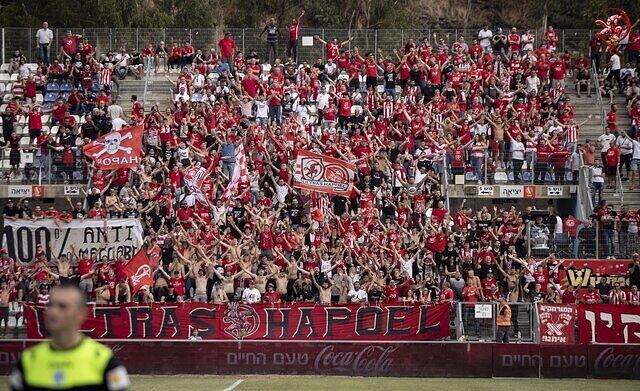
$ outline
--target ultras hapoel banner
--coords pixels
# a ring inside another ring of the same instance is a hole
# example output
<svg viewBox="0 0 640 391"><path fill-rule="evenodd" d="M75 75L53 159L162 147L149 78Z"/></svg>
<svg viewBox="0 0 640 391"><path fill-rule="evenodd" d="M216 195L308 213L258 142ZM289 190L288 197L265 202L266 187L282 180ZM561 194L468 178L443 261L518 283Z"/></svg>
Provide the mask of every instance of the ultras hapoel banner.
<svg viewBox="0 0 640 391"><path fill-rule="evenodd" d="M293 183L294 187L307 190L342 195L348 198L351 194L355 169L355 165L345 161L331 157L299 149L296 152L296 161L294 170Z"/></svg>
<svg viewBox="0 0 640 391"><path fill-rule="evenodd" d="M142 236L143 232L140 221L136 219L111 219L105 220L95 219L73 220L68 222L47 219L38 221L24 220L5 220L0 246L8 251L9 256L15 260L24 264L34 261L38 245L41 245L49 260L53 254L57 257L71 254L71 245L74 245L80 256L85 257L92 255L100 256L105 255L112 259L121 256L130 259L143 244Z"/></svg>
<svg viewBox="0 0 640 391"><path fill-rule="evenodd" d="M539 303L538 310L540 329L540 344L574 344L575 315L575 306L558 304L545 304Z"/></svg>
<svg viewBox="0 0 640 391"><path fill-rule="evenodd" d="M636 344L640 343L640 307L636 306L626 305L592 304L580 304L578 307L578 317L579 335L580 343L631 343Z"/></svg>
<svg viewBox="0 0 640 391"><path fill-rule="evenodd" d="M559 279L565 287L571 285L575 288L579 289L584 288L591 284L596 285L601 279L613 285L614 282L619 282L622 287L628 286L628 280L626 276L631 262L630 260L591 260L567 259L563 261L562 267L558 271L559 275Z"/></svg>
<svg viewBox="0 0 640 391"><path fill-rule="evenodd" d="M201 337L208 340L323 340L439 340L449 336L450 304L398 306L388 305L364 306L355 305L327 306L307 304L297 304L273 306L260 304L252 305L233 303L220 305L192 303L178 303L174 305L167 304L139 305L90 306L88 319L83 325L83 331L97 339L187 339L192 328L197 328ZM27 334L29 338L45 338L44 306L27 306L24 311L27 322Z"/></svg>

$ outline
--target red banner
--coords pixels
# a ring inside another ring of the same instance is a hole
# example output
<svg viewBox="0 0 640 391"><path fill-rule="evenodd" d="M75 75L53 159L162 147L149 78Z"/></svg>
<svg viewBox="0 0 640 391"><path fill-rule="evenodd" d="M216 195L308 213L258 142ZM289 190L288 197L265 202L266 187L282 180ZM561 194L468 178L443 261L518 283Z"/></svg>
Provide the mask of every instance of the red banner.
<svg viewBox="0 0 640 391"><path fill-rule="evenodd" d="M357 305L327 306L308 304L297 304L276 306L268 305L249 305L238 303L219 305L192 303L177 303L173 305L168 304L109 306L90 306L89 316L82 329L95 338L123 339L130 338L159 339L187 339L191 328L197 328L202 339L217 340L365 340L439 340L449 336L449 315L451 306L447 304L429 306L417 305L407 306L397 305L361 306ZM43 306L29 306L24 310L27 323L27 334L29 338L44 338Z"/></svg>
<svg viewBox="0 0 640 391"><path fill-rule="evenodd" d="M145 285L149 287L153 285L153 271L150 265L150 261L143 249L140 249L126 265L122 272L128 277L132 289L132 293L135 294Z"/></svg>
<svg viewBox="0 0 640 391"><path fill-rule="evenodd" d="M111 170L128 167L129 168L138 166L141 162L143 128L142 124L134 127L124 128L118 131L111 132L95 140L84 146L83 151L86 156L92 160L97 168L103 170Z"/></svg>
<svg viewBox="0 0 640 391"><path fill-rule="evenodd" d="M604 280L612 285L615 282L619 282L622 287L629 287L628 278L626 277L631 260L589 260L567 259L563 261L563 267L559 269L559 280L565 287L571 285L576 289L585 288L591 284L596 285L599 281Z"/></svg>
<svg viewBox="0 0 640 391"><path fill-rule="evenodd" d="M578 317L579 335L580 343L632 343L636 344L640 343L640 307L636 306L626 305L590 304L580 304L578 307Z"/></svg>
<svg viewBox="0 0 640 391"><path fill-rule="evenodd" d="M575 313L575 308L569 305L553 304L545 304L539 303L538 308L540 331L540 340L541 344L574 344Z"/></svg>
<svg viewBox="0 0 640 391"><path fill-rule="evenodd" d="M351 194L355 169L355 165L345 161L331 157L303 150L296 149L296 159L293 182L294 187L312 191L343 195L348 198Z"/></svg>

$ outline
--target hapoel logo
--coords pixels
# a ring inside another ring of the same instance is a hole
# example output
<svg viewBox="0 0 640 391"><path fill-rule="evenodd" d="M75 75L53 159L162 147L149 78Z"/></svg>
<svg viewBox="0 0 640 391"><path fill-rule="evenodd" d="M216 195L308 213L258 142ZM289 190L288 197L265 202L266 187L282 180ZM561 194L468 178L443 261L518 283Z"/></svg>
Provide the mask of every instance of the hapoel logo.
<svg viewBox="0 0 640 391"><path fill-rule="evenodd" d="M143 278L147 277L148 278L152 278L152 271L150 266L145 264L146 265L141 265L133 276L131 276L131 280L134 286L137 286Z"/></svg>
<svg viewBox="0 0 640 391"><path fill-rule="evenodd" d="M327 164L325 168L325 177L327 181L338 183L349 183L349 173L345 168L340 165L336 164Z"/></svg>
<svg viewBox="0 0 640 391"><path fill-rule="evenodd" d="M260 323L259 317L256 311L249 305L233 302L229 302L223 318L223 322L225 326L224 331L229 335L233 337L237 340L241 340L251 335L257 331Z"/></svg>
<svg viewBox="0 0 640 391"><path fill-rule="evenodd" d="M571 314L563 313L559 313L542 312L540 315L540 321L546 325L546 334L550 336L565 336L564 328L571 322L573 318Z"/></svg>
<svg viewBox="0 0 640 391"><path fill-rule="evenodd" d="M303 179L308 180L318 181L323 179L325 172L324 165L321 158L302 158L301 161L302 172L301 173Z"/></svg>
<svg viewBox="0 0 640 391"><path fill-rule="evenodd" d="M381 374L389 371L394 361L391 355L399 348L396 346L390 346L386 347L375 345L369 345L358 351L334 351L334 345L328 345L320 351L316 357L314 364L315 371L329 371L342 372L356 374L363 374L372 373Z"/></svg>
<svg viewBox="0 0 640 391"><path fill-rule="evenodd" d="M640 354L615 354L615 347L610 347L603 350L598 356L595 361L595 371L607 370L611 370L622 373L626 373L630 372L639 375L640 373Z"/></svg>

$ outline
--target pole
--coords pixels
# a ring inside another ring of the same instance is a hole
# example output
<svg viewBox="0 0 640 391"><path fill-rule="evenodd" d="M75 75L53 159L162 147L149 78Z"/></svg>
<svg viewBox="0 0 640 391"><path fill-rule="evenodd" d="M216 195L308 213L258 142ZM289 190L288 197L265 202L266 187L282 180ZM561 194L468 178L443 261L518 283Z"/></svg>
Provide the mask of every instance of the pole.
<svg viewBox="0 0 640 391"><path fill-rule="evenodd" d="M2 62L3 64L6 63L5 58L5 30L3 27L1 31L2 46L1 50Z"/></svg>

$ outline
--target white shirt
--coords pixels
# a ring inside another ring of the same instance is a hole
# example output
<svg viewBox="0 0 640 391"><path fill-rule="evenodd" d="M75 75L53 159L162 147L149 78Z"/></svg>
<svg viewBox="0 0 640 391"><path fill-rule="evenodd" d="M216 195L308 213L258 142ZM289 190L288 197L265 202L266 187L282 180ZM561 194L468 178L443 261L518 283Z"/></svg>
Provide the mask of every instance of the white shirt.
<svg viewBox="0 0 640 391"><path fill-rule="evenodd" d="M242 301L245 303L251 304L255 303L259 303L261 299L261 295L257 288L253 287L255 288L245 288L242 294Z"/></svg>
<svg viewBox="0 0 640 391"><path fill-rule="evenodd" d="M112 130L116 131L121 130L126 124L127 126L127 122L121 118L117 117L119 118L116 118L112 119Z"/></svg>
<svg viewBox="0 0 640 391"><path fill-rule="evenodd" d="M602 167L594 167L596 166L592 167L591 168L592 183L604 183L604 177L602 176L603 172Z"/></svg>
<svg viewBox="0 0 640 391"><path fill-rule="evenodd" d="M130 57L127 53L121 54L123 53L118 53L117 55L116 53L115 59L117 62L117 66L120 67L126 67L128 64L128 60Z"/></svg>
<svg viewBox="0 0 640 391"><path fill-rule="evenodd" d="M632 139L633 145L633 154L632 159L640 159L640 142Z"/></svg>
<svg viewBox="0 0 640 391"><path fill-rule="evenodd" d="M319 93L317 97L317 103L316 105L318 110L324 110L328 105L329 100L331 96L327 93Z"/></svg>
<svg viewBox="0 0 640 391"><path fill-rule="evenodd" d="M268 116L268 105L267 101L261 101L257 100L255 101L256 107L256 117L259 118L267 118Z"/></svg>
<svg viewBox="0 0 640 391"><path fill-rule="evenodd" d="M53 39L53 34L52 30L47 28L47 29L42 28L37 31L36 36L38 40L39 44L50 44Z"/></svg>
<svg viewBox="0 0 640 391"><path fill-rule="evenodd" d="M602 154L603 153L607 152L610 147L611 141L615 140L615 136L612 134L603 134L599 136L598 141L600 145L601 149Z"/></svg>
<svg viewBox="0 0 640 391"><path fill-rule="evenodd" d="M620 58L617 54L614 53L611 57L610 59L611 65L611 70L617 70L621 69L621 65Z"/></svg>
<svg viewBox="0 0 640 391"><path fill-rule="evenodd" d="M526 51L529 50L533 50L534 37L532 34L531 36L527 34L522 34L521 39L522 49Z"/></svg>
<svg viewBox="0 0 640 391"><path fill-rule="evenodd" d="M524 154L525 148L523 143L519 141L513 140L511 140L511 145L512 159L523 160L524 160Z"/></svg>
<svg viewBox="0 0 640 391"><path fill-rule="evenodd" d="M366 301L364 302L368 301L368 295L366 291L364 289L360 288L359 290L352 289L348 292L348 296L350 299L351 303L356 303Z"/></svg>
<svg viewBox="0 0 640 391"><path fill-rule="evenodd" d="M193 86L199 88L203 86L205 82L205 78L204 75L198 74L193 79L193 83L192 81Z"/></svg>
<svg viewBox="0 0 640 391"><path fill-rule="evenodd" d="M330 64L328 63L324 65L325 73L328 75L332 75L336 72L337 68L337 64L336 63L332 63Z"/></svg>
<svg viewBox="0 0 640 391"><path fill-rule="evenodd" d="M479 42L482 47L487 47L491 46L491 40L493 36L492 31L490 30L481 30L478 34L478 38Z"/></svg>

